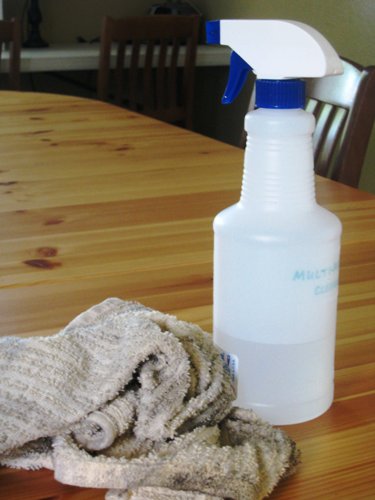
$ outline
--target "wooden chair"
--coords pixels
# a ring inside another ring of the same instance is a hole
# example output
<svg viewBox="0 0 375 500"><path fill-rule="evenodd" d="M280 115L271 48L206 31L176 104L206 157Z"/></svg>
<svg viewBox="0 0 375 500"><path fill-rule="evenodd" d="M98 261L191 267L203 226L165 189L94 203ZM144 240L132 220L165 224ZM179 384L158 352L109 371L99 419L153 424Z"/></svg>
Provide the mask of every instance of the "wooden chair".
<svg viewBox="0 0 375 500"><path fill-rule="evenodd" d="M11 21L0 20L0 60L1 62L2 50L5 43L9 44L9 87L13 90L20 90L20 63L21 41L21 32L19 20L15 19L9 20Z"/></svg>
<svg viewBox="0 0 375 500"><path fill-rule="evenodd" d="M315 168L316 173L354 187L358 187L362 168L375 117L375 66L363 67L342 57L344 71L343 75L307 80L307 99L306 110L314 114L316 121L316 127L313 137ZM243 137L240 145L245 145ZM253 106L253 97L249 108Z"/></svg>
<svg viewBox="0 0 375 500"><path fill-rule="evenodd" d="M194 74L199 23L199 16L154 15L156 16L131 17L117 20L107 17L103 20L98 78L98 99L107 100L111 89L110 83L111 53L112 43L116 44L116 61L114 73L114 103L124 106L167 122L180 124L191 130L194 81Z"/></svg>

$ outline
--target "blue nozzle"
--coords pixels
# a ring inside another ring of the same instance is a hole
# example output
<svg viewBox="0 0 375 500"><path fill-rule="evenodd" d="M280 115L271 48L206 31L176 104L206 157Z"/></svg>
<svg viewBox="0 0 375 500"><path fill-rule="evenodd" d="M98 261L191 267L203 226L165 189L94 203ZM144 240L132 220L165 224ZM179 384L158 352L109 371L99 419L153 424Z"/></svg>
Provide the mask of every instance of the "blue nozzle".
<svg viewBox="0 0 375 500"><path fill-rule="evenodd" d="M252 70L251 66L244 60L235 52L232 52L230 61L230 65L228 81L224 94L222 98L222 103L227 104L231 103L237 96L241 90L246 80L248 75Z"/></svg>
<svg viewBox="0 0 375 500"><path fill-rule="evenodd" d="M232 52L231 57L228 81L222 100L222 104L229 104L235 99L241 90L245 82L249 72L252 70L251 66L235 52ZM220 44L220 20L206 21L206 39L208 44Z"/></svg>

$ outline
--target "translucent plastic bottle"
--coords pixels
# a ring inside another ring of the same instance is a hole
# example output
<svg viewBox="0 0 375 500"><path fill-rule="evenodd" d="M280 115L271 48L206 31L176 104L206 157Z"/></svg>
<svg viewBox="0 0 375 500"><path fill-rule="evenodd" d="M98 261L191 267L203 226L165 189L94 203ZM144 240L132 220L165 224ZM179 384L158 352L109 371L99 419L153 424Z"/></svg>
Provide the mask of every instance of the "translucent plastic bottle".
<svg viewBox="0 0 375 500"><path fill-rule="evenodd" d="M326 39L311 27L299 22L280 20L222 20L207 22L207 42L228 45L233 49L228 84L222 101L229 104L238 94L250 70L256 74L256 110L246 114L245 127L248 134L240 202L220 213L214 220L215 243L214 248L214 341L221 349L237 389L237 405L256 410L259 415L274 424L292 424L312 419L326 411L333 401L334 383L334 360L341 224L336 216L317 204L315 194L312 136L315 118L303 110L305 99L303 78L338 74L343 71L340 58Z"/></svg>
<svg viewBox="0 0 375 500"><path fill-rule="evenodd" d="M227 354L237 386L237 405L255 409L260 416L275 424L287 424L301 422L316 417L328 409L333 399L334 355L341 225L337 217L316 203L313 166L312 139L314 120L312 115L300 109L259 109L246 115L245 127L248 134L242 190L240 201L217 215L214 221L215 240L214 267L214 340Z"/></svg>

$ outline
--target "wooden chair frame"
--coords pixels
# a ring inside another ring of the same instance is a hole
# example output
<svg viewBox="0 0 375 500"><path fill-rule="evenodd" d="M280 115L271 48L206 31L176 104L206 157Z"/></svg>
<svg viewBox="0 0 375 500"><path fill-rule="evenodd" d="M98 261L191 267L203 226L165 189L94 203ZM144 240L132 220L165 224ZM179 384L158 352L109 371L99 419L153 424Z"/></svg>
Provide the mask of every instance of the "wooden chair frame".
<svg viewBox="0 0 375 500"><path fill-rule="evenodd" d="M20 64L21 42L21 32L20 23L18 19L13 18L11 21L4 20L0 20L0 61L1 59L4 42L9 44L9 87L13 90L20 90Z"/></svg>
<svg viewBox="0 0 375 500"><path fill-rule="evenodd" d="M309 98L306 106L306 110L313 113L316 119L316 127L313 140L316 173L358 188L361 173L375 117L375 66L363 67L347 59L342 58L344 73L338 76L333 76L307 81L307 94Z"/></svg>
<svg viewBox="0 0 375 500"><path fill-rule="evenodd" d="M180 123L188 128L192 128L192 115L194 84L194 75L199 23L199 16L180 16L159 15L155 16L132 17L116 20L108 17L104 18L101 33L101 45L98 78L98 98L107 101L110 87L111 51L114 42L117 46L115 73L114 103L124 106L171 123ZM130 58L127 78L123 79L127 57ZM180 67L182 71L182 77L179 73Z"/></svg>

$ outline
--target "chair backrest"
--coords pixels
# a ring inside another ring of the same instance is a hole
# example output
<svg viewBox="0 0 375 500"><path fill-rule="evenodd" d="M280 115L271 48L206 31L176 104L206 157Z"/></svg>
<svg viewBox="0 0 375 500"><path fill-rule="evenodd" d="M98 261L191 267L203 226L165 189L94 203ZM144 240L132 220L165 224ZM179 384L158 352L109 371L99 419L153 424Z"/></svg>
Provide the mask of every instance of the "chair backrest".
<svg viewBox="0 0 375 500"><path fill-rule="evenodd" d="M362 67L351 61L342 58L344 73L340 75L311 80L307 82L307 93L309 97L307 101L306 110L313 113L316 119L316 127L313 140L316 173L358 188L361 173L375 117L375 66Z"/></svg>
<svg viewBox="0 0 375 500"><path fill-rule="evenodd" d="M314 114L316 121L316 126L313 137L314 160L316 173L354 187L358 187L361 173L375 117L375 66L363 67L342 57L344 71L342 75L307 80L307 99L306 110ZM254 108L254 91L249 108ZM241 139L241 145L244 146L245 140L244 135Z"/></svg>
<svg viewBox="0 0 375 500"><path fill-rule="evenodd" d="M0 20L0 61L4 44L5 43L9 44L9 87L13 90L20 90L20 63L21 41L21 32L19 20L15 19L9 20Z"/></svg>
<svg viewBox="0 0 375 500"><path fill-rule="evenodd" d="M192 114L195 64L199 24L199 16L154 15L156 16L130 17L117 20L107 17L103 19L98 78L98 99L109 100L111 89L111 48L116 46L116 60L114 72L114 86L113 91L115 103L168 122L180 124L188 128L192 128Z"/></svg>

